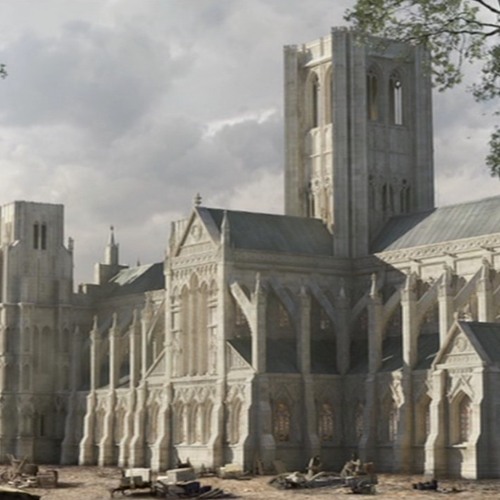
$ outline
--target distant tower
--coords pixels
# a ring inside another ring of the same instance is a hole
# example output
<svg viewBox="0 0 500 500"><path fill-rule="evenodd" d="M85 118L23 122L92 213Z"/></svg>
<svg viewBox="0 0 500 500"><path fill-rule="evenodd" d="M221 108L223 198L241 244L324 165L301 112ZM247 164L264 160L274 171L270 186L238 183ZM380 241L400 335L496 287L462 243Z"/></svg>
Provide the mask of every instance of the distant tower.
<svg viewBox="0 0 500 500"><path fill-rule="evenodd" d="M428 68L428 55L423 49L403 44L375 39L365 45L360 43L353 32L335 27L330 36L299 46L285 46L285 133L286 141L285 164L285 214L321 218L333 230L335 255L350 257L368 255L371 241L390 216L429 209L434 206L431 83Z"/></svg>
<svg viewBox="0 0 500 500"><path fill-rule="evenodd" d="M94 282L97 284L103 284L107 282L121 270L127 267L119 264L119 245L115 242L114 227L110 225L110 232L108 242L105 250L104 263L99 263L95 264L94 275Z"/></svg>
<svg viewBox="0 0 500 500"><path fill-rule="evenodd" d="M1 264L0 283L0 397L0 457L8 453L38 461L53 462L59 460L60 430L64 428L64 415L56 406L56 393L61 403L70 388L70 372L73 362L71 355L75 326L72 283L73 257L71 249L65 247L63 242L64 214L62 205L18 201L1 207L0 218L0 260Z"/></svg>

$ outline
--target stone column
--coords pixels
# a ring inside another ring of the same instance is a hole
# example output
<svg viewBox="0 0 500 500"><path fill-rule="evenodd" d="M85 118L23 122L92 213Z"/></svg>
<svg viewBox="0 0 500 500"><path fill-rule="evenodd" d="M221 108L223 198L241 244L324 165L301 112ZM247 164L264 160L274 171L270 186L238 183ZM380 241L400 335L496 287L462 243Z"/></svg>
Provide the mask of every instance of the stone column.
<svg viewBox="0 0 500 500"><path fill-rule="evenodd" d="M75 426L80 424L76 421L77 409L77 374L81 368L79 358L78 340L80 336L79 326L76 326L70 344L71 353L70 358L70 394L68 400L68 411L65 422L64 440L61 446L61 464L66 465L76 463L78 453L74 435L75 433Z"/></svg>
<svg viewBox="0 0 500 500"><path fill-rule="evenodd" d="M255 315L252 327L252 367L257 374L266 372L266 358L267 326L266 316L267 310L267 294L261 282L260 273L257 273L256 278L255 290L253 296L254 313Z"/></svg>
<svg viewBox="0 0 500 500"><path fill-rule="evenodd" d="M350 367L350 339L349 316L349 302L347 298L343 284L342 283L337 300L337 305L338 319L336 323L337 330L336 328L337 366L338 372L342 375L346 374Z"/></svg>
<svg viewBox="0 0 500 500"><path fill-rule="evenodd" d="M368 309L368 325L369 369L365 385L365 401L363 434L360 444L360 458L364 461L370 461L374 460L377 431L378 406L377 401L377 373L381 365L383 333L382 327L383 315L383 307L382 300L378 291L377 282L377 277L373 273L372 278Z"/></svg>
<svg viewBox="0 0 500 500"><path fill-rule="evenodd" d="M305 287L303 285L300 290L300 312L298 320L299 322L296 337L299 370L304 375L309 375L311 370L311 328L310 321L311 299Z"/></svg>
<svg viewBox="0 0 500 500"><path fill-rule="evenodd" d="M402 347L403 367L401 383L401 388L403 395L403 401L399 408L399 421L397 433L397 440L395 448L395 461L398 470L408 473L411 471L413 460L412 449L414 436L413 429L413 421L414 407L412 395L412 371L418 359L418 341L417 292L417 280L414 272L407 275L405 286L401 294L402 318Z"/></svg>
<svg viewBox="0 0 500 500"><path fill-rule="evenodd" d="M152 447L151 468L155 471L160 471L168 468L170 459L169 454L171 436L169 431L171 427L171 412L172 390L171 385L166 385L162 392L161 403L156 424L158 437Z"/></svg>
<svg viewBox="0 0 500 500"><path fill-rule="evenodd" d="M140 343L141 339L140 334L140 325L137 310L134 309L132 323L129 329L129 385L129 389L127 397L127 409L124 418L124 424L123 435L120 441L119 447L118 466L123 468L128 466L129 445L133 436L133 417L135 408L136 396L136 389L140 374Z"/></svg>
<svg viewBox="0 0 500 500"><path fill-rule="evenodd" d="M446 445L448 442L448 417L445 390L446 392L446 370L436 369L432 375L432 401L430 407L430 431L425 446L425 467L424 472L427 476L432 477L440 478L446 475L448 471L446 456Z"/></svg>
<svg viewBox="0 0 500 500"><path fill-rule="evenodd" d="M118 355L119 343L119 330L117 322L116 312L113 316L113 322L109 332L109 389L107 397L106 411L104 416L103 429L103 435L99 444L98 466L114 465L115 461L114 452L114 421L116 401L116 389L118 378L118 367L119 359Z"/></svg>
<svg viewBox="0 0 500 500"><path fill-rule="evenodd" d="M440 348L444 345L445 340L449 330L453 322L454 304L454 300L452 286L452 271L450 267L446 266L445 267L444 273L441 278L441 283L438 290L439 316L439 328Z"/></svg>
<svg viewBox="0 0 500 500"><path fill-rule="evenodd" d="M300 369L302 375L303 385L304 415L304 442L307 458L318 455L320 451L320 445L317 433L317 422L314 392L314 381L311 372L311 298L305 286L302 286L300 292L300 325L297 337L299 351Z"/></svg>
<svg viewBox="0 0 500 500"><path fill-rule="evenodd" d="M377 287L377 279L376 274L372 275L372 280L368 308L368 332L369 354L369 373L376 373L379 369L381 364L382 356L383 328L383 303Z"/></svg>
<svg viewBox="0 0 500 500"><path fill-rule="evenodd" d="M145 407L147 399L147 388L145 380L142 380L137 390L137 400L133 425L133 437L130 444L129 467L141 467L145 465Z"/></svg>
<svg viewBox="0 0 500 500"><path fill-rule="evenodd" d="M90 390L87 399L87 410L84 419L83 437L80 443L79 456L79 465L94 465L96 459L94 451L94 441L96 401L96 390L99 384L100 376L100 338L97 321L97 315L94 319L93 328L90 333L90 352L91 356L90 365Z"/></svg>
<svg viewBox="0 0 500 500"><path fill-rule="evenodd" d="M481 274L478 280L477 285L478 315L478 321L485 322L493 322L495 314L492 285L490 277L490 265L486 257L482 262Z"/></svg>

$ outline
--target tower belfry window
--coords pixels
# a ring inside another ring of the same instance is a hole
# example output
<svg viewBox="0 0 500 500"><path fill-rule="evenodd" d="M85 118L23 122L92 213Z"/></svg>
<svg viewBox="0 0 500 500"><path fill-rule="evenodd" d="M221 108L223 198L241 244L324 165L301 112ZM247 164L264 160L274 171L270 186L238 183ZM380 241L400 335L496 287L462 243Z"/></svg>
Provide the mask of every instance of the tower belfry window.
<svg viewBox="0 0 500 500"><path fill-rule="evenodd" d="M312 94L313 102L313 127L317 127L319 123L319 108L318 110L319 104L319 85L317 80L316 80L313 85L313 96Z"/></svg>
<svg viewBox="0 0 500 500"><path fill-rule="evenodd" d="M46 224L42 224L41 227L41 249L44 250L47 248L47 226Z"/></svg>
<svg viewBox="0 0 500 500"><path fill-rule="evenodd" d="M312 123L312 128L315 128L319 126L320 112L319 114L320 98L319 94L320 92L320 87L318 77L315 75L312 82L311 91L311 101Z"/></svg>
<svg viewBox="0 0 500 500"><path fill-rule="evenodd" d="M37 223L35 223L33 227L33 247L34 249L38 249L39 247L39 224Z"/></svg>
<svg viewBox="0 0 500 500"><path fill-rule="evenodd" d="M390 116L391 123L394 125L403 125L403 88L401 79L396 72L391 75L389 82L389 94Z"/></svg>
<svg viewBox="0 0 500 500"><path fill-rule="evenodd" d="M47 247L47 225L44 223L40 225L37 221L33 226L33 249L40 249L45 250Z"/></svg>

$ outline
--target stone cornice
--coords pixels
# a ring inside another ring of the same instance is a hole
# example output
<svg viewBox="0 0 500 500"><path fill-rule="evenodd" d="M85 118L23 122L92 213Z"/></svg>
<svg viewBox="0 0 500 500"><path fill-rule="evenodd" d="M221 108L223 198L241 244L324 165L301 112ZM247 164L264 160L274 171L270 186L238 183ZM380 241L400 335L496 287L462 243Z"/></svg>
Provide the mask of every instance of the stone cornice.
<svg viewBox="0 0 500 500"><path fill-rule="evenodd" d="M427 245L383 252L375 253L374 256L386 263L402 263L411 260L444 256L448 254L456 254L474 251L491 251L495 248L500 246L500 233L479 237L470 238L441 243Z"/></svg>

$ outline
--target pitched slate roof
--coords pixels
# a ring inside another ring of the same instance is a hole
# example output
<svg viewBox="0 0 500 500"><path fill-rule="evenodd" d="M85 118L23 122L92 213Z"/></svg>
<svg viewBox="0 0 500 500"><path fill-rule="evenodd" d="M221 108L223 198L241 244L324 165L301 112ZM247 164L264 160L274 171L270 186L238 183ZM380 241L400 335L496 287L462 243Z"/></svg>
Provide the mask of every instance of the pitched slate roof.
<svg viewBox="0 0 500 500"><path fill-rule="evenodd" d="M419 213L395 217L389 220L385 227L372 244L372 253L420 246L474 237L496 233L500 233L500 195L476 201L442 207Z"/></svg>
<svg viewBox="0 0 500 500"><path fill-rule="evenodd" d="M500 363L500 323L472 322L460 321L459 324L461 328L473 334L487 355L493 363Z"/></svg>
<svg viewBox="0 0 500 500"><path fill-rule="evenodd" d="M240 249L308 255L332 255L333 247L331 234L321 220L315 219L282 215L256 213L197 207L196 209L200 217L213 237L219 237L225 212L229 226L230 243L232 247Z"/></svg>
<svg viewBox="0 0 500 500"><path fill-rule="evenodd" d="M165 285L164 274L163 272L164 266L163 262L151 264L123 269L112 278L108 283L110 287L110 295L120 295L142 293L149 291L163 289Z"/></svg>

